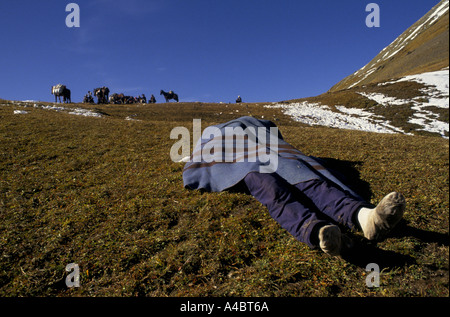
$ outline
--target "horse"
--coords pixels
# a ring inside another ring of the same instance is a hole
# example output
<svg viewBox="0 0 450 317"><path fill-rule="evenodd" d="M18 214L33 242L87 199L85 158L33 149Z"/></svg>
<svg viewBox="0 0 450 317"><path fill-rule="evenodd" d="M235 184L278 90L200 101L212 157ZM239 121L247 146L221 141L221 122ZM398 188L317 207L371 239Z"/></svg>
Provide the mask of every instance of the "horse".
<svg viewBox="0 0 450 317"><path fill-rule="evenodd" d="M95 88L94 90L94 94L98 99L98 104L103 103L108 103L108 96L110 91L109 90L107 87L104 87L100 88Z"/></svg>
<svg viewBox="0 0 450 317"><path fill-rule="evenodd" d="M162 90L161 89L160 95L163 95L167 103L170 99L174 99L177 103L179 101L178 96L178 95L171 91L169 92L168 93Z"/></svg>
<svg viewBox="0 0 450 317"><path fill-rule="evenodd" d="M55 97L55 104L57 101L59 97L59 103L61 103L61 97L63 97L63 101L66 102L67 102L68 99L71 103L70 96L70 90L67 89L65 85L59 84L55 86L52 86L51 92Z"/></svg>
<svg viewBox="0 0 450 317"><path fill-rule="evenodd" d="M65 88L63 91L63 99L64 103L72 103L71 100L71 91L69 89Z"/></svg>
<svg viewBox="0 0 450 317"><path fill-rule="evenodd" d="M110 104L116 104L120 102L119 98L117 93L113 93L113 94L109 96L108 100Z"/></svg>
<svg viewBox="0 0 450 317"><path fill-rule="evenodd" d="M123 93L119 94L113 94L115 95L114 99L114 103L117 104L124 104L125 102L125 97Z"/></svg>

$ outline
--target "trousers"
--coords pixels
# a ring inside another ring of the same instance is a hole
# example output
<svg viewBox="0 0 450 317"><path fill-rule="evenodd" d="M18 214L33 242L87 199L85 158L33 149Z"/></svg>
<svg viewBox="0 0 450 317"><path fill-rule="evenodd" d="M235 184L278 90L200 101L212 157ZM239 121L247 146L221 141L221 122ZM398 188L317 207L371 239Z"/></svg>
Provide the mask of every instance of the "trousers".
<svg viewBox="0 0 450 317"><path fill-rule="evenodd" d="M319 244L318 235L319 229L323 226L331 224L338 224L353 230L358 229L357 213L362 207L373 208L371 204L356 198L348 192L328 181L317 179L307 181L292 185L275 173L271 174L254 172L249 174L244 178L244 182L251 195L267 208L271 217L300 242L307 244L311 248L316 248Z"/></svg>

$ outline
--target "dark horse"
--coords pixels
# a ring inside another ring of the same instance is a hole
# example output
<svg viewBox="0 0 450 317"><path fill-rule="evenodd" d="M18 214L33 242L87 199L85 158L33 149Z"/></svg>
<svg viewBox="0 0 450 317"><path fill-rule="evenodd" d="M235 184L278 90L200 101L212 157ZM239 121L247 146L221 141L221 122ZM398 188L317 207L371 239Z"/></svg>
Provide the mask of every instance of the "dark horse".
<svg viewBox="0 0 450 317"><path fill-rule="evenodd" d="M64 103L71 103L71 93L70 89L66 88L63 93L63 97Z"/></svg>
<svg viewBox="0 0 450 317"><path fill-rule="evenodd" d="M170 99L174 99L177 103L179 101L178 96L178 95L171 91L169 92L168 93L162 90L161 89L160 95L163 95L167 103Z"/></svg>

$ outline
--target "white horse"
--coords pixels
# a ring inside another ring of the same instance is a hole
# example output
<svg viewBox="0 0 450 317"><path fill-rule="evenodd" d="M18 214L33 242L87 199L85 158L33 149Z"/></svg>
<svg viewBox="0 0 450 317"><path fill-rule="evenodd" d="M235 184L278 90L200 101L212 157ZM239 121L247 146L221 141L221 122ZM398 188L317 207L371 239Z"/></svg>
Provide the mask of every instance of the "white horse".
<svg viewBox="0 0 450 317"><path fill-rule="evenodd" d="M65 85L59 84L55 86L52 86L52 92L51 90L52 95L55 95L55 102L57 102L57 98L59 97L59 101L61 104L61 97L64 97L64 91L66 87Z"/></svg>
<svg viewBox="0 0 450 317"><path fill-rule="evenodd" d="M57 98L59 97L59 101L61 104L61 97L63 97L63 102L71 102L71 93L69 89L67 89L65 85L59 84L55 86L52 86L52 94L55 95L55 102L57 102Z"/></svg>

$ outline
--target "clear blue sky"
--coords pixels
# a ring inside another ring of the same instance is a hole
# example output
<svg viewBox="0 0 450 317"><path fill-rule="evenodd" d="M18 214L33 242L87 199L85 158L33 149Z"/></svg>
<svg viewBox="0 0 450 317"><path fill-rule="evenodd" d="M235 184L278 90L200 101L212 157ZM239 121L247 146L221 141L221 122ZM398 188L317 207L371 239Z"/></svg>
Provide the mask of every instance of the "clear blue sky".
<svg viewBox="0 0 450 317"><path fill-rule="evenodd" d="M179 94L180 101L231 102L240 94L245 102L271 102L318 95L326 91L341 79L365 65L382 49L437 4L438 0L317 0L311 1L291 0L34 0L0 0L0 98L12 100L29 100L54 101L50 86L62 83L71 89L73 102L80 102L87 91L100 86L108 86L111 91L136 96L143 93L148 97L153 93L161 103L160 89L172 90ZM366 28L366 4L376 2L381 11L379 28ZM66 5L73 2L80 6L80 28L66 27Z"/></svg>

